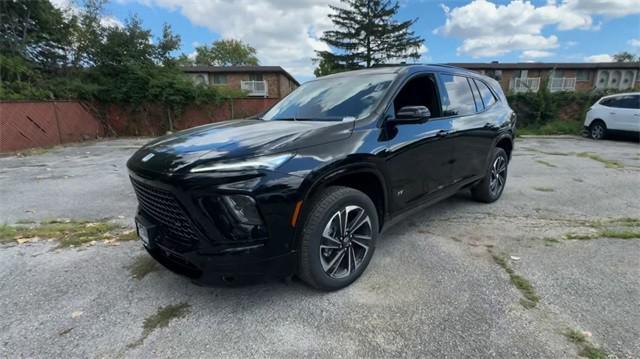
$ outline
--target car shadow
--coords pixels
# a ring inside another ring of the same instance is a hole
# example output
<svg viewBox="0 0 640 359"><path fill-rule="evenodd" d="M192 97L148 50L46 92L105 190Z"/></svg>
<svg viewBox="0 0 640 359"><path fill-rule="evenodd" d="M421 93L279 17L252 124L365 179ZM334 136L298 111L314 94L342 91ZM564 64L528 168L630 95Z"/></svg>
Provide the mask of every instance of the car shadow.
<svg viewBox="0 0 640 359"><path fill-rule="evenodd" d="M623 142L640 143L640 133L613 133L611 134L607 134L606 138L604 139L608 140L620 142Z"/></svg>
<svg viewBox="0 0 640 359"><path fill-rule="evenodd" d="M289 293L303 294L309 297L323 296L327 293L317 290L307 285L295 276L288 278L264 277L251 277L237 278L230 282L222 282L214 283L204 286L194 283L188 278L174 273L163 267L166 272L158 282L159 286L167 286L166 291L171 287L182 286L188 296L202 296L231 297L260 296L275 297ZM428 231L430 220L436 221L453 216L458 210L472 206L482 207L484 204L473 201L468 190L463 190L451 197L413 213L394 224L379 238L376 248L377 252L386 251L400 242L394 241L395 237L417 231L419 229Z"/></svg>

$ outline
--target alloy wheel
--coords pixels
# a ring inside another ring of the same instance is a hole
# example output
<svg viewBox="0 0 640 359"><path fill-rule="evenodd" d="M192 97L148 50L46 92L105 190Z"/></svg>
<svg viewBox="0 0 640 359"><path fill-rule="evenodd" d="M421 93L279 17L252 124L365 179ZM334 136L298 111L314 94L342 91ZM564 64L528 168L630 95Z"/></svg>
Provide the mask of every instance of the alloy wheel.
<svg viewBox="0 0 640 359"><path fill-rule="evenodd" d="M492 196L498 195L503 188L506 181L507 162L504 156L498 156L494 161L491 168L490 177L489 188Z"/></svg>
<svg viewBox="0 0 640 359"><path fill-rule="evenodd" d="M332 278L339 279L348 277L354 273L363 263L372 245L372 226L370 217L362 207L354 205L348 205L333 214L323 230L319 251L322 268L327 275Z"/></svg>
<svg viewBox="0 0 640 359"><path fill-rule="evenodd" d="M605 130L602 125L598 124L595 124L591 129L591 135L593 139L602 139L604 136L604 132Z"/></svg>

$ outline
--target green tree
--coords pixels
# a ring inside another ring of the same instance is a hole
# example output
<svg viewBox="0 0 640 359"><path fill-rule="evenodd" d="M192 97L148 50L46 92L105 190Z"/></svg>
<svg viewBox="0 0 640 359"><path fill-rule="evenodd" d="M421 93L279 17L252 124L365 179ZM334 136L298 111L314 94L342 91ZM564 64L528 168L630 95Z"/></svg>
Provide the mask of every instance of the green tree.
<svg viewBox="0 0 640 359"><path fill-rule="evenodd" d="M187 55L183 53L173 60L176 66L191 66L195 65L195 64L194 60Z"/></svg>
<svg viewBox="0 0 640 359"><path fill-rule="evenodd" d="M170 25L165 23L163 26L162 34L158 41L156 48L156 58L159 63L165 66L176 66L177 59L172 56L171 53L176 50L180 47L181 39L179 35L174 34Z"/></svg>
<svg viewBox="0 0 640 359"><path fill-rule="evenodd" d="M152 35L150 30L143 28L140 18L134 15L125 21L125 25L123 28L117 27L110 27L105 30L104 40L98 45L95 57L95 61L96 65L129 65L134 64L138 65L149 64L153 64L156 59L157 49L151 42Z"/></svg>
<svg viewBox="0 0 640 359"><path fill-rule="evenodd" d="M77 17L77 24L73 36L73 41L75 45L70 52L72 59L72 63L75 68L95 65L97 54L102 44L107 28L101 24L101 20L106 0L85 0L81 10Z"/></svg>
<svg viewBox="0 0 640 359"><path fill-rule="evenodd" d="M211 47L204 45L196 48L196 54L195 63L199 65L222 66L233 66L246 65L255 66L259 64L256 54L256 49L249 45L239 40L231 39L224 39L213 42Z"/></svg>
<svg viewBox="0 0 640 359"><path fill-rule="evenodd" d="M54 70L64 66L67 62L66 50L71 44L71 38L70 34L73 28L73 23L65 20L62 12L51 5L50 1L42 0L19 0L15 1L0 1L0 80L14 79L18 81L28 80L24 76L35 75L34 69L43 69Z"/></svg>
<svg viewBox="0 0 640 359"><path fill-rule="evenodd" d="M621 52L613 55L614 61L617 62L631 62L638 61L635 55L629 52L625 51Z"/></svg>
<svg viewBox="0 0 640 359"><path fill-rule="evenodd" d="M419 50L424 41L410 29L418 18L400 22L393 20L399 9L398 2L393 3L389 0L341 0L345 7L330 6L336 12L329 15L336 29L327 31L320 38L335 51L317 51L319 67L315 73L321 75L346 70L372 66L392 61L411 59L418 59L420 55Z"/></svg>

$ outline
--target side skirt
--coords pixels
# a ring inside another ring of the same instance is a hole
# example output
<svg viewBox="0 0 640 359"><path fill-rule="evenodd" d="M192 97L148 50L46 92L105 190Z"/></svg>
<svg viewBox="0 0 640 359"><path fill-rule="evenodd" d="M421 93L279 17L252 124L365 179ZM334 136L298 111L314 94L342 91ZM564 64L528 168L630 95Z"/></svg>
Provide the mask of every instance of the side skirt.
<svg viewBox="0 0 640 359"><path fill-rule="evenodd" d="M470 187L483 178L481 177L474 177L458 183L440 191L414 207L402 211L389 217L385 222L381 232L382 233L387 232L385 231L399 222L434 204L453 196L461 190Z"/></svg>

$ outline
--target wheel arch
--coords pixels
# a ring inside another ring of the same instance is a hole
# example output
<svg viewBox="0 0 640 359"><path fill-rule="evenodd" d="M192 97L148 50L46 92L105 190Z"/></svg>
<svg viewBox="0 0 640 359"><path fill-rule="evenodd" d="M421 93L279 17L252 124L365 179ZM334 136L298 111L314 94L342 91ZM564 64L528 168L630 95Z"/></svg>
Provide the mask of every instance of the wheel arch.
<svg viewBox="0 0 640 359"><path fill-rule="evenodd" d="M596 123L602 123L604 126L606 130L608 127L606 123L602 118L598 117L596 117L589 123L588 127L590 127Z"/></svg>
<svg viewBox="0 0 640 359"><path fill-rule="evenodd" d="M307 214L314 196L325 188L332 186L343 186L353 188L363 192L372 200L378 213L379 225L379 231L382 227L388 210L388 198L387 187L382 173L373 163L361 163L359 164L347 164L329 169L306 180L308 183L305 187L305 192L302 198L303 203L301 211L299 215L301 219ZM297 226L296 232L297 234L302 226Z"/></svg>
<svg viewBox="0 0 640 359"><path fill-rule="evenodd" d="M513 148L513 141L512 137L508 135L505 135L500 137L496 140L495 147L502 148L506 153L509 160L511 159Z"/></svg>

